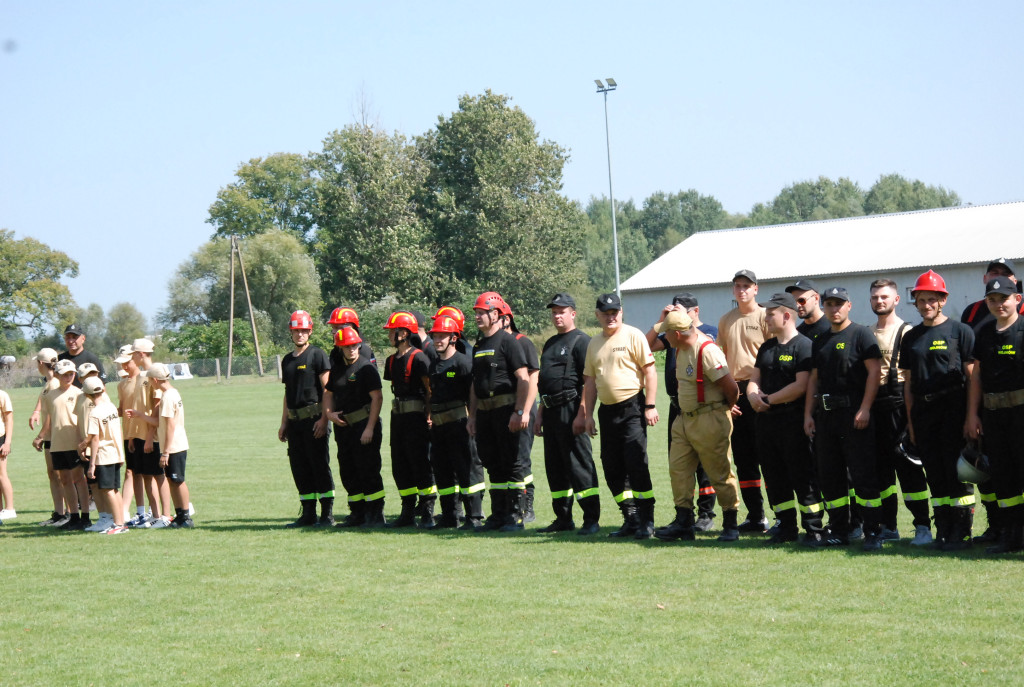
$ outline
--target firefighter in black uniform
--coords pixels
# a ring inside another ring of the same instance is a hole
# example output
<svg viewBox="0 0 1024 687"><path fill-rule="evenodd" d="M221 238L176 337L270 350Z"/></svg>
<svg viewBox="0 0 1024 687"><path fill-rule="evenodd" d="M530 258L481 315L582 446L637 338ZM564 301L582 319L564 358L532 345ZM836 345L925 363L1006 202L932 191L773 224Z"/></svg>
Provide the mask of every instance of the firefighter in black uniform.
<svg viewBox="0 0 1024 687"><path fill-rule="evenodd" d="M999 521L1002 509L998 508L995 484L991 480L978 484L978 495L986 510L988 526L984 533L974 539L983 543L993 543L999 540L1001 527ZM995 279L999 279L1004 288L1007 281L1013 284L1019 294L1022 285L1015 276L1015 264L1011 261L1001 257L991 261L987 266L982 280L986 285ZM981 326L994 319L984 298L966 307L961 316L960 321L971 326L977 336ZM1018 315L1024 315L1024 302L1018 305Z"/></svg>
<svg viewBox="0 0 1024 687"><path fill-rule="evenodd" d="M521 530L524 526L522 517L525 505L525 478L529 468L522 461L517 434L528 429L529 417L528 399L529 379L526 359L522 348L511 335L503 330L502 315L505 305L500 295L494 292L485 292L479 295L473 307L476 323L481 335L473 350L473 386L471 390L468 428L470 435L475 437L481 461L490 478L492 510L482 529L509 531Z"/></svg>
<svg viewBox="0 0 1024 687"><path fill-rule="evenodd" d="M338 451L339 477L348 494L348 502L352 512L338 525L342 527L383 527L386 523L383 513L385 492L381 475L382 424L380 420L383 398L381 379L375 364L361 354L363 341L355 328L347 327L335 332L335 349L339 351L343 362L331 368L324 400L329 420L336 425L335 436Z"/></svg>
<svg viewBox="0 0 1024 687"><path fill-rule="evenodd" d="M353 327L358 335L360 333L358 315L354 309L347 307L338 307L333 310L327 323L332 327L334 336L343 328ZM360 355L376 365L375 353L367 342L363 341L360 345ZM336 347L330 352L331 365L340 364L344 361L340 350Z"/></svg>
<svg viewBox="0 0 1024 687"><path fill-rule="evenodd" d="M331 366L327 356L320 348L308 344L313 327L311 315L304 311L295 311L290 317L290 327L294 350L283 357L281 367L285 391L281 424L278 433L279 441L287 442L290 468L299 494L302 515L287 527L299 527L314 525L333 526L334 483L330 466L328 443L327 418L322 406L324 390ZM316 514L317 499L321 505L321 515L318 522Z"/></svg>
<svg viewBox="0 0 1024 687"><path fill-rule="evenodd" d="M572 424L580 414L583 395L583 370L590 337L576 327L576 303L570 294L560 293L554 296L548 305L557 333L546 341L543 347L538 385L542 409L534 431L543 438L546 472L556 520L539 532L571 531L576 528L572 516L573 495L578 501L584 517L579 535L590 535L599 531L600 506L599 486L590 437L587 433L574 434Z"/></svg>
<svg viewBox="0 0 1024 687"><path fill-rule="evenodd" d="M537 403L538 391L538 381L540 366L536 347L528 337L520 332L514 321L513 313L507 301L503 301L502 317L504 330L512 335L522 348L526 359L529 378L529 387L527 405L530 409L529 416L530 427L518 434L519 442L520 459L526 466L524 511L523 516L524 523L533 522L536 518L534 508L534 477L532 471L532 452L534 440L534 428L539 420L539 412Z"/></svg>
<svg viewBox="0 0 1024 687"><path fill-rule="evenodd" d="M797 327L797 331L805 336L813 342L821 335L830 332L830 323L824 316L820 303L821 297L814 282L806 279L801 279L784 290L793 296L797 305L797 313L802 321Z"/></svg>
<svg viewBox="0 0 1024 687"><path fill-rule="evenodd" d="M808 545L823 547L848 545L850 530L850 485L864 515L865 540L862 547L866 551L879 551L882 547L880 532L880 499L875 452L875 442L871 408L878 389L881 354L876 340L870 329L849 320L851 305L847 289L833 286L823 294L825 316L830 323L830 333L819 336L812 344L813 365L804 406L804 432L814 440L818 481L829 515L829 530L818 538L804 538Z"/></svg>
<svg viewBox="0 0 1024 687"><path fill-rule="evenodd" d="M931 495L936 531L933 547L946 551L960 550L970 545L975 498L972 486L958 480L956 464L964 444L963 428L966 421L966 383L970 375L975 337L969 326L951 319L941 312L949 294L941 276L930 270L918 278L910 294L923 321L903 337L899 354L899 367L905 371L904 397L908 415L908 434L919 450Z"/></svg>
<svg viewBox="0 0 1024 687"><path fill-rule="evenodd" d="M970 439L982 441L984 453L988 456L1002 524L999 541L985 550L992 554L1018 552L1024 548L1024 443L1019 440L1020 429L1024 424L1024 318L1018 314L1023 300L1014 283L1005 277L997 277L986 285L986 306L994 318L978 330L974 349L975 367L970 380L965 434Z"/></svg>
<svg viewBox="0 0 1024 687"><path fill-rule="evenodd" d="M441 515L436 526L447 528L460 526L457 505L460 493L466 516L466 529L475 529L483 524L482 499L485 486L482 466L472 444L467 430L469 397L472 384L472 362L468 355L457 350L456 345L460 331L459 324L451 317L444 315L435 318L430 332L438 358L430 365L432 465L441 506Z"/></svg>
<svg viewBox="0 0 1024 687"><path fill-rule="evenodd" d="M436 491L429 461L430 388L428 359L421 349L413 345L412 336L418 334L418 324L414 316L405 310L392 313L384 327L388 332L389 340L396 352L388 357L385 364L384 379L392 382L393 397L390 428L390 440L393 476L401 498L401 514L392 527L403 527L415 524L415 514L420 516L419 526L426 529L434 528L433 512L436 499Z"/></svg>

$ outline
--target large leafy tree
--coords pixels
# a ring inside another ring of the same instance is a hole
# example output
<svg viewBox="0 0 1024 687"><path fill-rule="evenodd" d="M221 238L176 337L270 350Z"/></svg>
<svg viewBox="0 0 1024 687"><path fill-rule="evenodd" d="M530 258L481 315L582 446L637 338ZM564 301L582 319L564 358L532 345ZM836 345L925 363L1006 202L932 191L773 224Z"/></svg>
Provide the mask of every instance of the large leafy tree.
<svg viewBox="0 0 1024 687"><path fill-rule="evenodd" d="M697 232L721 228L728 223L728 215L719 201L712 196L704 195L693 189L668 194L658 190L644 201L640 221L645 236L652 253L652 257L657 257L687 238Z"/></svg>
<svg viewBox="0 0 1024 687"><path fill-rule="evenodd" d="M798 222L859 216L864 214L864 193L856 183L844 177L834 181L821 175L817 180L801 181L786 187L768 204L755 204L745 225L749 226Z"/></svg>
<svg viewBox="0 0 1024 687"><path fill-rule="evenodd" d="M146 318L135 305L125 302L120 302L111 307L107 315L107 324L105 338L107 349L112 352L117 350L121 346L131 342L135 339L145 336L147 325Z"/></svg>
<svg viewBox="0 0 1024 687"><path fill-rule="evenodd" d="M313 209L315 198L315 181L310 173L307 159L301 155L289 153L280 153L261 158L254 158L241 165L236 173L238 181L227 185L218 192L217 199L210 208L207 222L216 227L214 237L226 237L232 234L245 237L263 233L275 228L293 235L304 242L311 239L314 226Z"/></svg>
<svg viewBox="0 0 1024 687"><path fill-rule="evenodd" d="M867 192L864 202L865 214L879 214L956 206L960 205L960 198L956 193L941 186L926 185L921 180L908 180L897 173L881 176Z"/></svg>
<svg viewBox="0 0 1024 687"><path fill-rule="evenodd" d="M59 327L70 319L76 306L67 286L60 280L78 276L78 264L66 254L52 249L47 245L32 238L15 239L13 230L1 229L0 234L0 327L7 329L17 327L35 330L48 326Z"/></svg>
<svg viewBox="0 0 1024 687"><path fill-rule="evenodd" d="M479 291L496 290L504 295L518 312L517 319L526 327L539 328L545 320L544 306L552 293L568 287L581 266L586 219L580 208L560 194L563 168L568 158L567 150L548 140L540 140L532 120L520 108L510 106L509 97L487 91L479 96L461 96L458 110L447 117L439 117L437 127L417 140L419 147L430 166L421 208L433 231L438 248L438 265L445 278L436 300L467 302Z"/></svg>
<svg viewBox="0 0 1024 687"><path fill-rule="evenodd" d="M591 197L585 211L589 219L584 245L584 258L587 270L587 281L591 295L608 292L615 290L615 273L610 202L606 196L601 198ZM641 227L641 213L631 201L616 201L616 231L618 235L620 272L620 279L624 281L649 263L652 255Z"/></svg>

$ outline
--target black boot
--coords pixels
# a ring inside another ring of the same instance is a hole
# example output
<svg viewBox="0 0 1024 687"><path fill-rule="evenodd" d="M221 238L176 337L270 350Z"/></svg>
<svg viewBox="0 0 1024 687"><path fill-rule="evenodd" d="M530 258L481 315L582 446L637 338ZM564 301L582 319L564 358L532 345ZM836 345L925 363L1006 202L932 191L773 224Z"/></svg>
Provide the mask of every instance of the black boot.
<svg viewBox="0 0 1024 687"><path fill-rule="evenodd" d="M312 526L317 524L316 507L316 500L312 499L305 499L300 501L301 509L301 513L296 521L286 524L286 528L295 528Z"/></svg>
<svg viewBox="0 0 1024 687"><path fill-rule="evenodd" d="M526 523L534 522L536 519L534 508L534 496L535 490L533 482L526 485L523 507L523 522Z"/></svg>
<svg viewBox="0 0 1024 687"><path fill-rule="evenodd" d="M508 490L508 498L509 508L505 518L504 524L499 530L503 532L509 532L520 531L524 529L524 513L526 497L526 490L517 490Z"/></svg>
<svg viewBox="0 0 1024 687"><path fill-rule="evenodd" d="M389 526L393 528L409 527L415 525L416 499L416 494L401 497L401 510L398 519L391 522Z"/></svg>
<svg viewBox="0 0 1024 687"><path fill-rule="evenodd" d="M654 536L663 541L691 541L695 539L694 528L694 517L692 509L681 507L675 507L676 517L672 522L665 526L654 530Z"/></svg>
<svg viewBox="0 0 1024 687"><path fill-rule="evenodd" d="M952 512L952 525L951 532L947 541L941 550L946 551L959 551L967 549L971 546L972 542L971 532L973 523L973 507L967 506L957 506L949 508Z"/></svg>
<svg viewBox="0 0 1024 687"><path fill-rule="evenodd" d="M1001 537L998 543L985 549L986 554L1001 554L1018 552L1022 550L1022 537L1024 537L1024 525L1020 522L1010 522L1001 527Z"/></svg>
<svg viewBox="0 0 1024 687"><path fill-rule="evenodd" d="M600 527L599 522L601 510L599 496L595 494L585 497L578 502L583 514L583 522L577 534L583 536L591 535L597 533Z"/></svg>
<svg viewBox="0 0 1024 687"><path fill-rule="evenodd" d="M734 510L723 511L723 528L721 533L717 540L723 542L730 542L739 540L740 532L737 525L737 517L738 511Z"/></svg>
<svg viewBox="0 0 1024 687"><path fill-rule="evenodd" d="M344 528L362 526L366 519L366 502L362 500L357 501L350 501L349 504L350 513L337 525Z"/></svg>
<svg viewBox="0 0 1024 687"><path fill-rule="evenodd" d="M765 542L766 545L775 545L795 541L799 538L799 532L797 524L796 513L794 509L788 509L781 512L781 516L776 530ZM820 522L818 529L820 532Z"/></svg>
<svg viewBox="0 0 1024 687"><path fill-rule="evenodd" d="M335 524L335 520L333 516L333 511L334 497L326 497L320 499L321 513L317 526L324 527L333 527Z"/></svg>
<svg viewBox="0 0 1024 687"><path fill-rule="evenodd" d="M508 507L508 489L491 489L490 491L491 513L482 524L478 531L498 531L505 523L505 519Z"/></svg>
<svg viewBox="0 0 1024 687"><path fill-rule="evenodd" d="M633 538L641 540L651 538L654 534L654 509L655 503L653 498L640 500L637 503L638 528Z"/></svg>
<svg viewBox="0 0 1024 687"><path fill-rule="evenodd" d="M973 540L978 543L990 543L1001 542L1001 532L1003 521L1005 519L1004 515L1000 510L996 501L983 501L986 513L988 524L987 529L980 535Z"/></svg>
<svg viewBox="0 0 1024 687"><path fill-rule="evenodd" d="M619 506L623 516L623 524L619 530L609 533L609 537L618 538L622 538L634 536L638 530L639 524L637 509L634 500L630 498L622 501Z"/></svg>
<svg viewBox="0 0 1024 687"><path fill-rule="evenodd" d="M386 527L387 523L383 512L385 500L382 498L371 501L364 502L365 518L361 527L366 528Z"/></svg>
<svg viewBox="0 0 1024 687"><path fill-rule="evenodd" d="M441 512L440 516L436 522L436 527L441 528L456 528L459 524L459 520L456 514L457 495L453 493L443 495L439 497Z"/></svg>
<svg viewBox="0 0 1024 687"><path fill-rule="evenodd" d="M418 512L420 518L419 527L422 529L432 529L435 527L434 514L434 510L436 499L436 494L425 495L420 495L419 500Z"/></svg>
<svg viewBox="0 0 1024 687"><path fill-rule="evenodd" d="M934 517L935 535L930 549L941 551L947 542L951 533L952 523L951 507L947 506L936 506L934 509Z"/></svg>
<svg viewBox="0 0 1024 687"><path fill-rule="evenodd" d="M466 516L460 530L475 531L483 526L484 519L482 507L483 497L483 492L478 492L471 494L461 496Z"/></svg>
<svg viewBox="0 0 1024 687"><path fill-rule="evenodd" d="M552 499L552 506L555 516L555 520L548 526L536 530L542 533L548 533L574 530L575 528L571 513L572 505L572 496L567 497L561 497Z"/></svg>

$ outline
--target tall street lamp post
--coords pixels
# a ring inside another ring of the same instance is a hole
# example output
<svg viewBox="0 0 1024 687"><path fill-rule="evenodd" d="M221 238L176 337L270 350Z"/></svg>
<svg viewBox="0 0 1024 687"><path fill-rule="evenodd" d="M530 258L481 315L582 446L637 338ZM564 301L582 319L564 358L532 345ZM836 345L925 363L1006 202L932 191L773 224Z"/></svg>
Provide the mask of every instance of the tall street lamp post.
<svg viewBox="0 0 1024 687"><path fill-rule="evenodd" d="M600 80L595 80L597 87L597 92L604 94L604 104L606 127L606 141L608 162L609 194L611 205L612 228L613 234L613 249L615 268L615 279L616 293L621 299L620 280L619 257L617 237L616 212L614 196L612 185L612 178L610 148L610 138L608 120L607 98L608 92L613 91L617 88L617 84L613 78L606 78L607 85Z"/></svg>

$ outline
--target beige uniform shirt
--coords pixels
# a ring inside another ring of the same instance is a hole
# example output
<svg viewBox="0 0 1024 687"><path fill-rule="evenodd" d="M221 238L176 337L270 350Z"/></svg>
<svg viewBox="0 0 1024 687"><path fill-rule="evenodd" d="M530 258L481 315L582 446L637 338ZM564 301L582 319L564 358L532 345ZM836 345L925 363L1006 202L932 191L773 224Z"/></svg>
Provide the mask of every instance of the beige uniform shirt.
<svg viewBox="0 0 1024 687"><path fill-rule="evenodd" d="M0 390L0 439L3 439L6 435L6 428L3 421L3 415L9 412L13 412L13 407L12 402L8 393L4 391Z"/></svg>
<svg viewBox="0 0 1024 687"><path fill-rule="evenodd" d="M140 376L135 387L135 397L132 407L149 416L160 402L161 396L161 392L157 390L153 387L150 379L145 377ZM149 428L148 424L140 420L140 429L141 435L132 438L138 438L145 439Z"/></svg>
<svg viewBox="0 0 1024 687"><path fill-rule="evenodd" d="M95 406L91 399L83 393L76 399L75 412L79 441L84 440L87 435L87 431L89 415Z"/></svg>
<svg viewBox="0 0 1024 687"><path fill-rule="evenodd" d="M889 375L890 365L893 354L896 335L899 330L905 324L902 319L896 318L896 324L885 329L874 328L872 329L882 354L881 363L881 368L880 383L885 384ZM904 370L897 368L897 376L900 383L904 382Z"/></svg>
<svg viewBox="0 0 1024 687"><path fill-rule="evenodd" d="M52 377L47 380L39 397L40 405L40 422L41 426L44 425L48 416L48 403L46 397L48 393L56 389L59 385L59 381L56 377ZM43 439L49 441L50 437L48 435L43 437Z"/></svg>
<svg viewBox="0 0 1024 687"><path fill-rule="evenodd" d="M603 404L615 404L626 400L634 396L645 387L645 367L654 363L654 356L644 335L640 330L629 325L622 324L611 337L607 337L602 333L595 335L589 343L585 360L584 375L595 378L599 400Z"/></svg>
<svg viewBox="0 0 1024 687"><path fill-rule="evenodd" d="M108 398L104 398L100 403L93 405L87 421L87 436L98 436L98 446L96 458L96 465L112 465L124 462L124 452L122 428L119 421L118 410Z"/></svg>
<svg viewBox="0 0 1024 687"><path fill-rule="evenodd" d="M699 407L698 396L698 374L697 353L703 343L712 340L702 332L698 332L695 348L677 348L677 360L676 375L678 382L679 403L681 411L690 412ZM725 395L715 382L729 374L729 367L725 355L715 343L711 342L702 350L704 404L717 403L725 400Z"/></svg>
<svg viewBox="0 0 1024 687"><path fill-rule="evenodd" d="M133 378L129 377L120 381L118 385L118 396L121 401L121 409L142 409L144 404L138 394L143 382L148 383L148 379L140 375ZM145 439L147 434L148 426L145 421L138 417L132 418L122 417L122 429L125 439Z"/></svg>
<svg viewBox="0 0 1024 687"><path fill-rule="evenodd" d="M162 453L173 454L188 450L188 443L185 428L185 417L182 400L179 393L176 389L170 388L163 393L159 409L159 420L158 439ZM166 442L168 421L172 418L175 422L174 441L170 446Z"/></svg>
<svg viewBox="0 0 1024 687"><path fill-rule="evenodd" d="M726 356L734 378L738 381L749 380L755 365L757 353L760 347L769 337L766 322L766 309L759 306L754 312L744 315L736 308L727 313L720 319L717 343Z"/></svg>
<svg viewBox="0 0 1024 687"><path fill-rule="evenodd" d="M51 452L76 451L80 440L78 434L76 409L78 397L82 395L81 390L76 387L72 386L61 392L59 388L45 392L44 402L47 406L47 410L51 425L50 439L51 443Z"/></svg>

